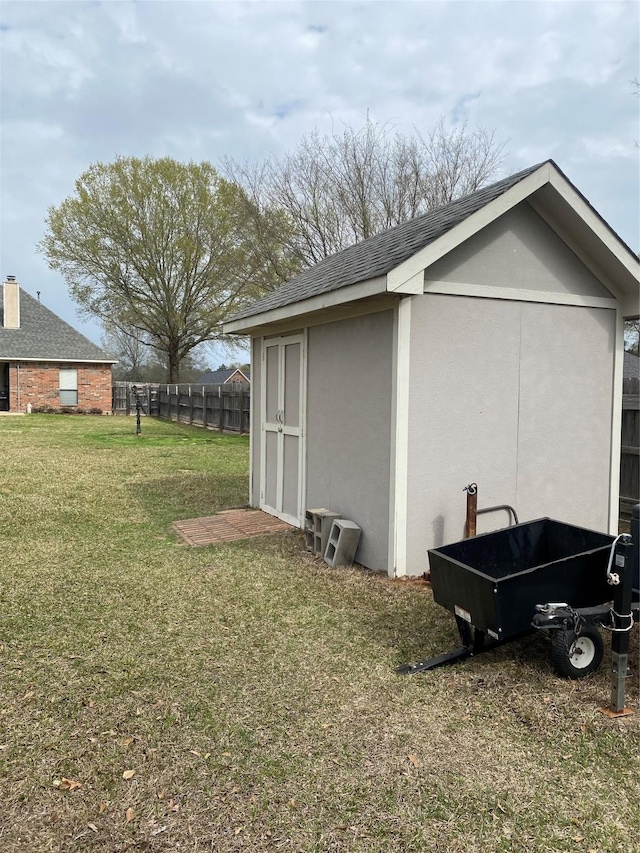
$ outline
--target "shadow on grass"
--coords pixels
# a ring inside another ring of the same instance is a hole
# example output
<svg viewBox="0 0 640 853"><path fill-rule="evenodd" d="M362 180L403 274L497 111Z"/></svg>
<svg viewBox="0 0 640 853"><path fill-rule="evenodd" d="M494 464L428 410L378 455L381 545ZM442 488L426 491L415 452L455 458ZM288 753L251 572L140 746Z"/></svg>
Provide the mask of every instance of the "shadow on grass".
<svg viewBox="0 0 640 853"><path fill-rule="evenodd" d="M167 524L173 521L208 516L225 509L247 505L247 476L243 473L235 475L222 475L208 472L192 471L179 471L162 477L150 478L142 482L135 483L129 486L142 507L161 524Z"/></svg>

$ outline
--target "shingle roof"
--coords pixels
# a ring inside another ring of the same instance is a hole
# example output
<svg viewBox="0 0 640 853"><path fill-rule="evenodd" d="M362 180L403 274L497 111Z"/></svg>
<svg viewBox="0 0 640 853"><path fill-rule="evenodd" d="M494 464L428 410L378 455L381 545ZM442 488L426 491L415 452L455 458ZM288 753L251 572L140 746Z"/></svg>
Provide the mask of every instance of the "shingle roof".
<svg viewBox="0 0 640 853"><path fill-rule="evenodd" d="M626 352L624 353L623 370L623 378L627 379L640 378L640 358L632 353Z"/></svg>
<svg viewBox="0 0 640 853"><path fill-rule="evenodd" d="M241 373L248 379L250 379L250 369L229 368L213 371L209 371L203 374L199 379L197 384L223 384L232 376L236 373Z"/></svg>
<svg viewBox="0 0 640 853"><path fill-rule="evenodd" d="M248 317L386 274L427 245L447 232L537 170L542 164L537 164L468 195L345 249L321 261L230 318L230 322Z"/></svg>
<svg viewBox="0 0 640 853"><path fill-rule="evenodd" d="M100 361L113 363L114 359L108 357L103 351L20 287L20 329L7 329L0 325L0 358L7 359L80 361ZM0 324L3 316L3 288L0 286Z"/></svg>

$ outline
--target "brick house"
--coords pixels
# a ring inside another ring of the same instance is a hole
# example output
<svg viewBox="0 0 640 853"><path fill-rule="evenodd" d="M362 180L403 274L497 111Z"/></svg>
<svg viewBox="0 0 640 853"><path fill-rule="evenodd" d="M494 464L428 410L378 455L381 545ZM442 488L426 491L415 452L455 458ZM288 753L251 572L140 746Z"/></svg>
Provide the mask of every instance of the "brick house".
<svg viewBox="0 0 640 853"><path fill-rule="evenodd" d="M102 350L22 289L11 275L3 283L0 295L0 411L25 412L29 404L34 408L42 406L111 410L112 365L116 362L108 358Z"/></svg>

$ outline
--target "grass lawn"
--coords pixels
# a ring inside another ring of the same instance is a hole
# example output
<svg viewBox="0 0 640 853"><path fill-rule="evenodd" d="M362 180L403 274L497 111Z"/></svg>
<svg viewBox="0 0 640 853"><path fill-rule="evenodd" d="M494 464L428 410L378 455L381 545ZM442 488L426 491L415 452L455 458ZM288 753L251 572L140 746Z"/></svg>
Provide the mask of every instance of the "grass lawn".
<svg viewBox="0 0 640 853"><path fill-rule="evenodd" d="M578 682L561 681L551 672L545 638L534 636L453 667L409 678L395 675L394 666L450 649L456 642L452 616L434 604L425 586L392 581L358 570L333 570L304 553L299 531L231 544L191 549L171 534L169 523L247 502L248 439L144 419L142 437L135 438L135 419L33 415L0 418L0 851L405 851L637 853L640 834L640 714L612 722L596 711L609 697L608 658L598 674ZM628 703L638 707L638 628L634 630Z"/></svg>

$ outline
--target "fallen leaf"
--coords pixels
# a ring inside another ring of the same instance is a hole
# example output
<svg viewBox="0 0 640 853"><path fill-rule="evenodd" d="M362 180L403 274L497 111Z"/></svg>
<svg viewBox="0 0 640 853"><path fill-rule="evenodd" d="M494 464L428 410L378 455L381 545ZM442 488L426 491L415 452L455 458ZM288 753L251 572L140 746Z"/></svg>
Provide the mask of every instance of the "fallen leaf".
<svg viewBox="0 0 640 853"><path fill-rule="evenodd" d="M97 832L98 830L97 826L93 823L88 823L87 825L90 830L94 832Z"/></svg>
<svg viewBox="0 0 640 853"><path fill-rule="evenodd" d="M190 754L191 754L200 758L201 754L199 751L195 750L189 750Z"/></svg>
<svg viewBox="0 0 640 853"><path fill-rule="evenodd" d="M134 820L135 816L135 812L133 808L129 807L131 808L128 808L125 815L126 820L127 824Z"/></svg>
<svg viewBox="0 0 640 853"><path fill-rule="evenodd" d="M152 836L156 836L160 834L165 832L167 830L167 826L162 825L164 826L158 826L153 828L150 833Z"/></svg>
<svg viewBox="0 0 640 853"><path fill-rule="evenodd" d="M573 837L573 841L576 843L580 843L584 840L584 836L580 835Z"/></svg>
<svg viewBox="0 0 640 853"><path fill-rule="evenodd" d="M100 802L98 812L99 814L103 814L105 812L106 808L106 803L104 802Z"/></svg>
<svg viewBox="0 0 640 853"><path fill-rule="evenodd" d="M135 774L136 770L130 769L132 770L127 770L123 772L122 777L123 779L128 780L132 779Z"/></svg>
<svg viewBox="0 0 640 853"><path fill-rule="evenodd" d="M414 754L410 754L407 756L409 761L416 767L419 766L420 762L416 755Z"/></svg>
<svg viewBox="0 0 640 853"><path fill-rule="evenodd" d="M80 787L81 787L82 783L75 780L69 779L65 777L59 779L55 779L53 782L53 786L61 790L68 790L72 791Z"/></svg>
<svg viewBox="0 0 640 853"><path fill-rule="evenodd" d="M125 747L125 748L129 746L132 742L133 744L134 738L132 737L128 737L121 742L121 746Z"/></svg>
<svg viewBox="0 0 640 853"><path fill-rule="evenodd" d="M163 789L159 790L156 793L157 798L160 800L164 799L166 791Z"/></svg>
<svg viewBox="0 0 640 853"><path fill-rule="evenodd" d="M292 808L297 808L297 804L295 798L291 798L293 799L290 799L288 805Z"/></svg>

